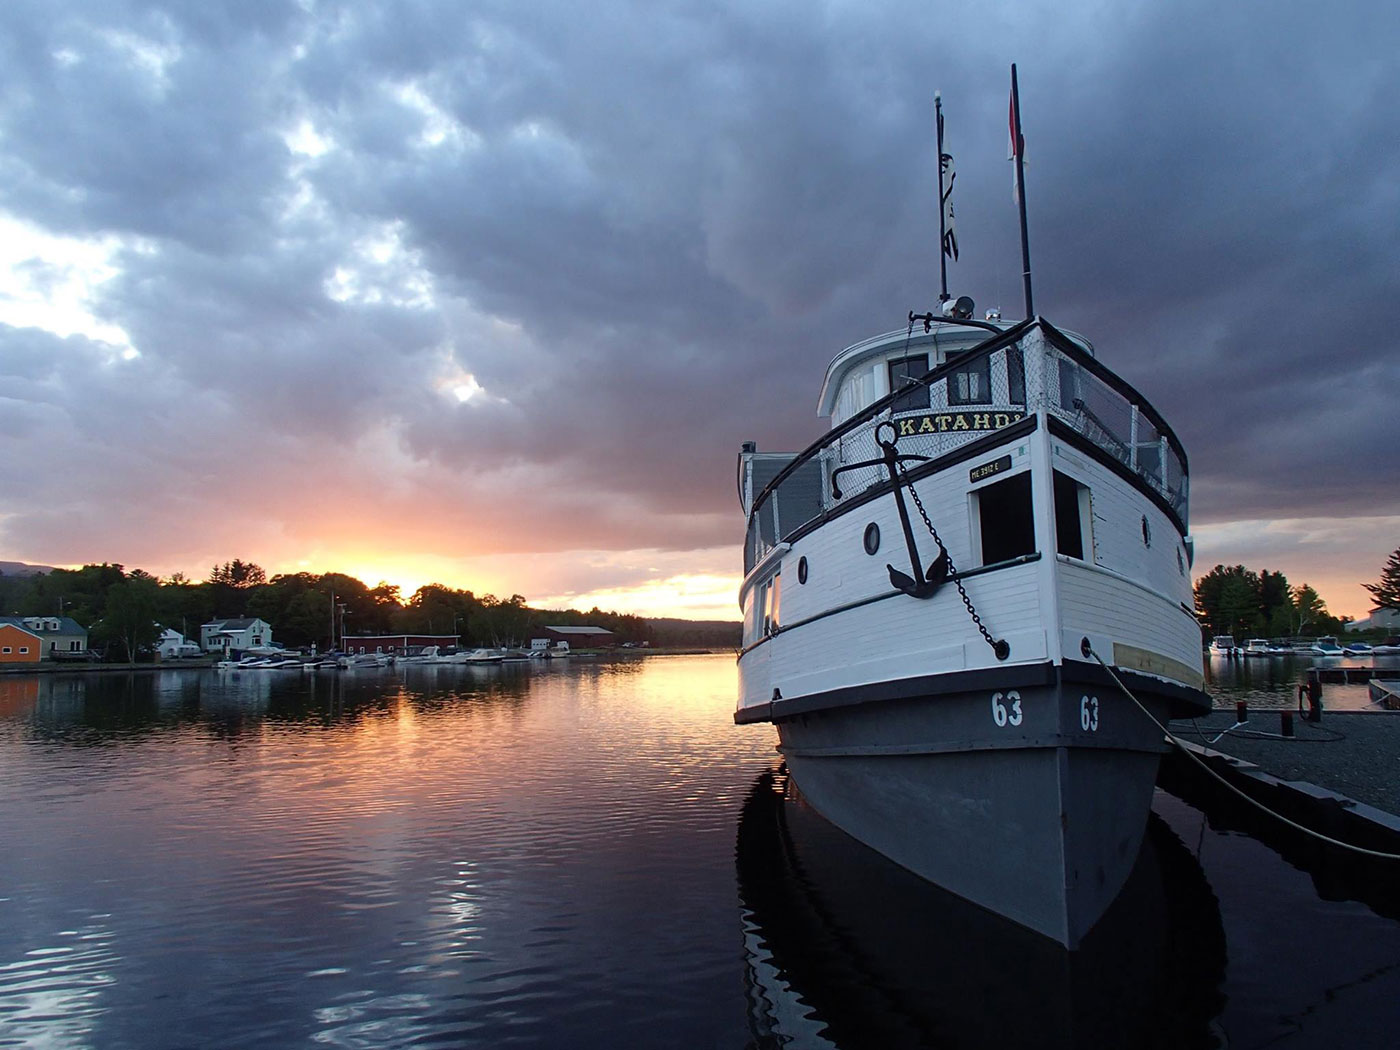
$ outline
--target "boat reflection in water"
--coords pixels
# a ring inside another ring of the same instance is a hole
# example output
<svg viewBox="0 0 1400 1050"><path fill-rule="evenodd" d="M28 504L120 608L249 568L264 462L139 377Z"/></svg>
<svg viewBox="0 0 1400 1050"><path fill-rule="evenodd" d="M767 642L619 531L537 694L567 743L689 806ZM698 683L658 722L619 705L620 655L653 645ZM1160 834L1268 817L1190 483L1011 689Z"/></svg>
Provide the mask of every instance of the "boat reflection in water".
<svg viewBox="0 0 1400 1050"><path fill-rule="evenodd" d="M750 1021L758 1048L789 1046L842 1047L1218 1047L1224 1045L1214 1021L1224 1005L1225 940L1217 901L1196 860L1161 818L1153 814L1137 861L1117 901L1074 952L923 880L847 836L804 803L781 768L758 777L741 811L736 855L744 924Z"/></svg>

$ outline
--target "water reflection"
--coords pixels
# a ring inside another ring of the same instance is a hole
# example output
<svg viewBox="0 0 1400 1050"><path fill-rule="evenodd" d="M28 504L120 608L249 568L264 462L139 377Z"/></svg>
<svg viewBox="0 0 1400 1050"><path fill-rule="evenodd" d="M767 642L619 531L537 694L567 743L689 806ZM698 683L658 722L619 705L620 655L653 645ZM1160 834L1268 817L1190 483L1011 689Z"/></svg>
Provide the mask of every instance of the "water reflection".
<svg viewBox="0 0 1400 1050"><path fill-rule="evenodd" d="M1133 914L1069 959L895 871L882 876L766 782L753 786L774 759L772 727L733 725L734 661L729 654L529 669L411 668L385 673L220 675L213 671L0 677L0 1046L374 1046L707 1047L976 1045L983 1030L1011 1045L1044 1031L1048 1044L1123 1023L1099 1045L1128 1046L1142 1024L1124 1013L1167 1011L1162 1030L1190 1044L1223 1027L1235 1046L1262 1046L1286 1025L1327 1046L1392 1046L1394 1003L1400 995L1400 925L1359 903L1321 901L1338 883L1301 873L1261 842L1159 793L1150 858L1124 906ZM735 949L742 914L749 957ZM1222 978L1221 929L1230 957Z"/></svg>
<svg viewBox="0 0 1400 1050"><path fill-rule="evenodd" d="M1400 679L1400 655L1383 655L1370 658L1316 658L1303 654L1281 654L1263 658L1226 657L1210 655L1205 658L1206 691L1214 698L1216 708L1230 708L1242 700L1252 709L1296 708L1298 685L1304 681L1309 670L1315 667L1332 670L1353 669L1358 673L1352 683L1324 682L1323 707L1332 710L1360 710L1373 709L1366 682L1370 676Z"/></svg>
<svg viewBox="0 0 1400 1050"><path fill-rule="evenodd" d="M734 664L728 656L535 669L415 668L375 675L167 673L60 675L0 681L0 960L0 1046L186 1046L230 1047L307 1045L741 1046L745 1029L739 968L733 956L733 823L747 772L771 755L772 735L733 727Z"/></svg>
<svg viewBox="0 0 1400 1050"><path fill-rule="evenodd" d="M761 775L745 803L738 831L737 865L745 914L751 1020L758 1046L895 1047L1216 1047L1223 1044L1213 1022L1223 1004L1225 943L1217 901L1194 858L1162 820L1154 816L1136 866L1117 902L1075 953L930 885L857 843L818 816L798 798L784 797L786 777L780 772Z"/></svg>

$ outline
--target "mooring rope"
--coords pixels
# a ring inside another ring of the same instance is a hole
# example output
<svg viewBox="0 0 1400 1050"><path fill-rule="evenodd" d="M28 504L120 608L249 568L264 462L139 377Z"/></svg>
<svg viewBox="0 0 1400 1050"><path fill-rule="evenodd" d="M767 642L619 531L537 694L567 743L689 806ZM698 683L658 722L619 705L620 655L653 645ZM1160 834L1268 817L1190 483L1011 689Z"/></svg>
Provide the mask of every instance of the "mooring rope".
<svg viewBox="0 0 1400 1050"><path fill-rule="evenodd" d="M1091 646L1088 652L1108 673L1119 688L1148 718L1164 734L1166 741L1176 747L1219 783L1248 803L1286 825L1328 844L1359 854L1385 860L1400 861L1400 854L1366 848L1333 838L1296 822L1256 800L1226 779L1187 747L1185 742L1177 737L1150 712L1123 682L1111 665L1104 661Z"/></svg>
<svg viewBox="0 0 1400 1050"><path fill-rule="evenodd" d="M1330 729L1316 730L1330 735L1317 736L1287 736L1281 733L1271 733L1260 730L1243 730L1239 727L1248 724L1243 722L1229 728L1208 739L1207 735L1211 730L1201 727L1195 718L1190 718L1192 733L1208 743L1213 743L1227 735L1234 738L1247 739L1285 741L1300 743L1328 743L1337 742L1347 739L1346 734ZM1177 731L1184 733L1184 728Z"/></svg>

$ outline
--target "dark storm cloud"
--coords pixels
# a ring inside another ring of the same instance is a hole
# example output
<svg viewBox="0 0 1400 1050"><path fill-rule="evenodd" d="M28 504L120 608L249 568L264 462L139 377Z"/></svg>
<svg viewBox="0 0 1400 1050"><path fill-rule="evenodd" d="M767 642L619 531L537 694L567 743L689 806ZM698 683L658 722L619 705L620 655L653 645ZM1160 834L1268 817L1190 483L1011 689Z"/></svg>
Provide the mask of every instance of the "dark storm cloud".
<svg viewBox="0 0 1400 1050"><path fill-rule="evenodd" d="M952 288L1020 315L1020 262L1006 151L1007 64L1021 63L1037 310L1086 336L1171 419L1191 452L1198 519L1400 513L1400 466L1380 449L1400 371L1383 316L1396 297L1396 67L1381 42L1397 38L1397 14L1372 4L1340 4L1325 18L1304 4L1050 5L519 3L268 3L10 3L0 10L0 213L56 236L117 239L112 276L90 294L92 318L125 331L139 359L75 335L63 340L20 325L0 330L4 448L87 484L79 493L9 477L0 538L39 561L90 558L118 524L173 545L197 517L222 540L335 533L336 519L315 496L260 491L229 468L231 454L331 480L344 513L431 545L434 534L375 507L383 491L348 462L375 457L438 532L479 550L709 546L732 542L732 456L740 440L800 448L819 432L812 410L824 365L838 349L932 305L938 288L932 90L944 90L963 255ZM103 500L122 503L102 532L90 525ZM36 290L50 277L33 259L21 279ZM459 403L468 373L482 392ZM68 546L22 543L39 532Z"/></svg>

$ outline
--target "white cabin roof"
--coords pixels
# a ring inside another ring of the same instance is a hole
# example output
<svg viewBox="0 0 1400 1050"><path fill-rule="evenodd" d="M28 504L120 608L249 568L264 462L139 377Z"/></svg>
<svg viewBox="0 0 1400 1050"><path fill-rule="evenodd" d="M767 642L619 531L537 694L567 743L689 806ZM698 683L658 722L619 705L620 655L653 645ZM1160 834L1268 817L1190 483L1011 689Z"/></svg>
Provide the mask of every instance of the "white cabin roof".
<svg viewBox="0 0 1400 1050"><path fill-rule="evenodd" d="M911 354L929 353L931 368L943 363L948 353L965 351L996 336L985 328L935 323L931 332L927 333L917 324L912 334L905 328L878 335L849 346L836 355L827 367L817 406L817 416L828 417L833 414L843 381L850 372L879 358L896 359ZM1094 350L1089 341L1076 333L1060 330L1093 356ZM1003 320L985 323L996 325L1002 331L1015 327L1020 321Z"/></svg>

